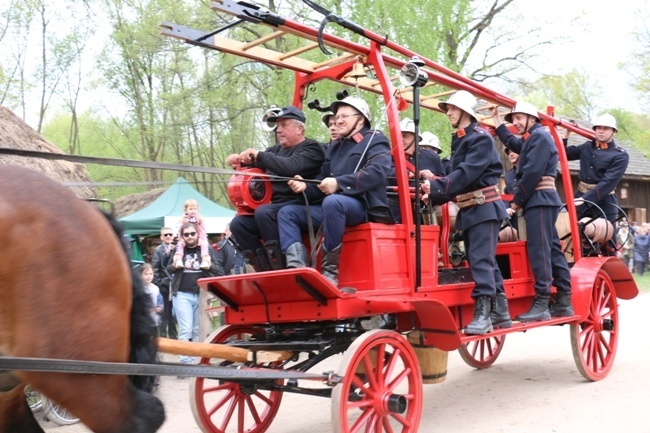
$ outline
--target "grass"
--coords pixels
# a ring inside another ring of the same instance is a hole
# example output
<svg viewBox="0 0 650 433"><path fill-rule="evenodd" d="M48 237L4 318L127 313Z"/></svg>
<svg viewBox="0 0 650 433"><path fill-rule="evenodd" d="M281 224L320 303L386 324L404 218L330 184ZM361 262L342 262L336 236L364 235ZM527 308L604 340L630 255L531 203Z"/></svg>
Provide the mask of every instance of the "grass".
<svg viewBox="0 0 650 433"><path fill-rule="evenodd" d="M634 278L640 291L643 292L650 292L650 272L646 272L643 276L639 276L636 274L634 274Z"/></svg>

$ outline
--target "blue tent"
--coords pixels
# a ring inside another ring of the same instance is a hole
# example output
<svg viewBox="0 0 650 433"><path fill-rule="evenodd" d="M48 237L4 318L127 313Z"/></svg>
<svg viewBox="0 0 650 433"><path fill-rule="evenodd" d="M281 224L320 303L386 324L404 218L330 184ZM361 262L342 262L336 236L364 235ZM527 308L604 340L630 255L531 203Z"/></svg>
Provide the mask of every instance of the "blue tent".
<svg viewBox="0 0 650 433"><path fill-rule="evenodd" d="M179 177L164 193L148 206L130 215L119 219L128 235L144 235L159 234L161 227L165 226L175 228L183 215L183 205L186 200L192 198L199 203L199 213L203 216L208 234L224 233L226 226L235 215L235 211L224 207L210 200L194 189L184 178Z"/></svg>

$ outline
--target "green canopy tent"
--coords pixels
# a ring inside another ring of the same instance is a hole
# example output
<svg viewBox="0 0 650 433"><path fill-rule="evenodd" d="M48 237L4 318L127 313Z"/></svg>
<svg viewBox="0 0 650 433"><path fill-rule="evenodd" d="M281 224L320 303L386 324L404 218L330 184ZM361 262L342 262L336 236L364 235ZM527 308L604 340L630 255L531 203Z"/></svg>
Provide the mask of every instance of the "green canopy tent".
<svg viewBox="0 0 650 433"><path fill-rule="evenodd" d="M211 201L196 190L184 178L180 177L164 193L148 206L128 216L119 219L123 226L126 234L131 235L152 235L159 234L162 227L176 228L183 214L183 206L185 201L191 198L196 200L199 205L199 212L205 221L207 233L212 234L225 232L225 227L235 215L235 211L231 210Z"/></svg>

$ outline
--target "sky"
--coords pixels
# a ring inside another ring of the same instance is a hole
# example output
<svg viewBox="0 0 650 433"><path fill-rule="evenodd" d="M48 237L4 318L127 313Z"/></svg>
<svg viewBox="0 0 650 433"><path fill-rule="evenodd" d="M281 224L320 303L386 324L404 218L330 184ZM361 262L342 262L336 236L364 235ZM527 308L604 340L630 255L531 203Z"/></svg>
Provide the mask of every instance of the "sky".
<svg viewBox="0 0 650 433"><path fill-rule="evenodd" d="M639 11L650 12L647 0L620 0L616 2L599 2L592 0L546 0L542 2L527 0L521 0L513 4L525 17L516 23L516 28L521 28L524 33L529 26L544 23L544 29L551 35L563 35L568 39L548 50L532 63L550 73L557 74L567 73L575 68L588 74L602 86L604 104L640 113L644 111L630 85L631 81L630 72L620 69L619 64L629 61L637 43L634 32L641 24Z"/></svg>
<svg viewBox="0 0 650 433"><path fill-rule="evenodd" d="M512 28L521 32L525 39L528 35L527 29L534 26L543 26L545 35L554 36L564 36L566 40L544 50L542 55L531 61L537 69L547 73L560 75L575 69L581 70L598 81L602 89L603 112L608 106L616 107L639 113L648 113L648 109L644 110L630 85L631 81L629 73L619 68L619 64L629 60L636 43L633 31L641 25L639 16L650 17L650 7L647 0L622 0L594 5L598 3L594 0L546 0L542 1L518 0L509 7L519 12L524 18L512 21ZM86 93L82 104L85 108L86 102L98 100L97 96L94 92L90 99ZM95 35L99 46L105 31L101 30ZM528 37L527 45L534 43L534 39ZM639 10L646 10L646 15L639 14ZM92 69L92 66L87 66L85 70ZM105 99L110 99L112 95L107 95Z"/></svg>

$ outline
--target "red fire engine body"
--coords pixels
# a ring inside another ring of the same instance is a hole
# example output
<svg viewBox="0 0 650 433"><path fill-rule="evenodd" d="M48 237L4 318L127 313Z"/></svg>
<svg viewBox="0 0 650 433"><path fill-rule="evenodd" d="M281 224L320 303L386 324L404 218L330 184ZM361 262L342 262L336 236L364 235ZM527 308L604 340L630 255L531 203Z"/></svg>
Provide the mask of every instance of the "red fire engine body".
<svg viewBox="0 0 650 433"><path fill-rule="evenodd" d="M242 41L226 36L227 30L207 32L164 22L162 34L193 44L295 71L294 106L302 107L310 86L326 80L357 88L366 96L378 95L383 101L397 177L397 195L402 214L400 224L365 223L346 230L341 256L339 287L334 286L315 268L290 269L202 279L201 287L217 296L225 306L225 326L209 336L209 342L226 342L254 350L283 350L296 354L288 361L259 367L305 371L332 355L344 353L340 367L321 389L304 388L294 381L212 381L208 378L196 378L192 388L192 405L197 421L206 432L267 431L278 409L284 391L332 398L333 431L388 431L417 432L423 404L422 382L435 382L445 378L425 369L423 349L445 351L459 350L466 363L478 368L488 367L498 358L507 334L552 325L567 325L577 366L586 380L602 380L612 367L618 340L618 299L633 299L639 291L626 265L619 258L601 255L596 248L589 249L572 200L567 199L564 223L568 230L562 241L571 268L573 316L529 323L514 322L512 329L496 329L487 335L466 335L461 331L472 320L473 302L470 295L474 284L466 261L454 259L460 252L452 238L453 217L447 204L441 207L437 224L418 223L413 212L414 192L409 186L396 98L439 112L438 103L457 90L467 90L479 99L478 121L489 130L493 125L486 107L497 104L504 112L515 106L515 101L420 56L427 81L420 96L413 88L396 88L393 82L401 70L416 53L330 13L319 30L245 3L222 0L210 5L217 13L233 15L244 25L257 27L258 39ZM534 295L534 281L526 250L525 238L497 244L497 256L512 317L527 311ZM555 116L551 107L539 116L558 146L561 174L570 171L558 128L566 128L591 139L593 133ZM388 313L397 315L397 330L373 329L367 325L374 317ZM359 43L323 31L326 21L337 23L358 36ZM302 43L287 53L275 50L267 42L289 36ZM245 204L249 209L267 193L245 191ZM339 54L316 61L318 46L335 51ZM567 197L574 197L570 176L560 176ZM351 74L361 64L368 75ZM248 188L243 173L236 188Z"/></svg>

